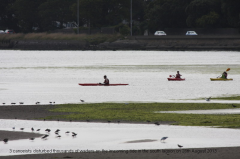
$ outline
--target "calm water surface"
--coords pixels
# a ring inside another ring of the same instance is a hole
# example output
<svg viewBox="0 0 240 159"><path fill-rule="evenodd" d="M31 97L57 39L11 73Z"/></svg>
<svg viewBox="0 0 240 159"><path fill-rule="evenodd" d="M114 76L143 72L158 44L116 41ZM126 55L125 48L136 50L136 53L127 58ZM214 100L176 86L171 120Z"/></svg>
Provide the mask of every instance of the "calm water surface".
<svg viewBox="0 0 240 159"><path fill-rule="evenodd" d="M26 104L33 104L38 101L43 104L55 101L57 103L79 103L81 98L88 102L127 102L131 101L146 102L178 102L183 99L193 99L211 96L219 96L240 95L240 52L182 52L160 51L8 51L0 50L0 103L5 102L6 104L22 102ZM83 87L78 85L78 83L96 83L103 82L103 75L107 75L111 83L128 83L130 86L106 87ZM226 82L220 81L211 82L210 79L216 77L228 68L232 68L229 72L229 77L235 80ZM187 81L175 82L171 82L167 81L168 76L176 73L178 69ZM192 101L184 100L184 102L194 102Z"/></svg>

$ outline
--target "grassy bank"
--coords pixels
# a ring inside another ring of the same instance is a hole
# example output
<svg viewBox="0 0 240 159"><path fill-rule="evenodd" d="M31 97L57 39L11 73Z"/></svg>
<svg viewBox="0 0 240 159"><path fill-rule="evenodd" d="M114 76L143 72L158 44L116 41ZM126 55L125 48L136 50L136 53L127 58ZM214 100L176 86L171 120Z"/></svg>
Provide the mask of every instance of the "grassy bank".
<svg viewBox="0 0 240 159"><path fill-rule="evenodd" d="M1 34L0 37L0 41L15 40L71 40L84 41L88 42L93 45L96 45L100 43L107 42L112 42L122 38L124 37L119 34L96 34L92 35L82 34L76 35L78 34L71 34L53 33L33 33L25 34L20 33L16 34Z"/></svg>
<svg viewBox="0 0 240 159"><path fill-rule="evenodd" d="M73 104L59 105L49 111L58 112L69 112L72 114L50 117L46 119L55 119L76 120L80 120L84 121L88 120L101 121L105 121L118 122L116 121L124 122L157 122L159 121L174 122L173 124L177 125L194 126L212 126L229 127L240 128L240 115L212 115L190 114L174 114L156 113L153 112L157 111L165 111L188 110L195 110L218 109L226 109L233 108L231 104L204 103L127 103L129 104L121 103L98 103L94 104ZM240 104L234 104L239 108L240 108Z"/></svg>

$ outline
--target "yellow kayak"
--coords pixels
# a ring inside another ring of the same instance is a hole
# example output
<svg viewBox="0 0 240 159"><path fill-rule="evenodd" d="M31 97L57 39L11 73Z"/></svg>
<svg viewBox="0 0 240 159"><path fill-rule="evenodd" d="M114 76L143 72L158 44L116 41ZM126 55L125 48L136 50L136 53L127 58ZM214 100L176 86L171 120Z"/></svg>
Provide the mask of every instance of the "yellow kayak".
<svg viewBox="0 0 240 159"><path fill-rule="evenodd" d="M234 79L229 78L231 79L218 78L210 78L211 81L232 81Z"/></svg>

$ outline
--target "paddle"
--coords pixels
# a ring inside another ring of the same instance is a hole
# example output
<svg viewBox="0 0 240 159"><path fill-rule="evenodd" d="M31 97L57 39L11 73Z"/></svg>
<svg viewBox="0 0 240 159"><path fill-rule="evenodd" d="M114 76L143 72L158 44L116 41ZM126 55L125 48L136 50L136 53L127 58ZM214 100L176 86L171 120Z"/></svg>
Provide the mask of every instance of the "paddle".
<svg viewBox="0 0 240 159"><path fill-rule="evenodd" d="M226 71L226 72L229 71L230 71L230 69L229 67ZM219 78L221 76L223 75L221 75L216 78Z"/></svg>

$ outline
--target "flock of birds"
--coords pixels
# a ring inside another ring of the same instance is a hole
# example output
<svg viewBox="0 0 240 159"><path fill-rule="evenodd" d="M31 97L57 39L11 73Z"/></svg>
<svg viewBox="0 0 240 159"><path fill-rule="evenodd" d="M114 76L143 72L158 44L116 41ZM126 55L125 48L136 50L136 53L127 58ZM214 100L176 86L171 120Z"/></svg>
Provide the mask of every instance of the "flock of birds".
<svg viewBox="0 0 240 159"><path fill-rule="evenodd" d="M50 105L54 105L56 103L54 102L49 102ZM19 102L19 105L23 105L25 103L23 102ZM41 103L37 101L37 102L34 103L37 105L39 105ZM12 102L11 105L16 105L18 103ZM2 103L2 105L6 105L6 103Z"/></svg>
<svg viewBox="0 0 240 159"><path fill-rule="evenodd" d="M44 140L48 139L49 135L50 135L51 129L47 129L49 128L45 129L45 132L48 134L45 134L45 135L40 138ZM58 130L54 130L56 131L54 132L56 136L56 138L61 138L61 135L58 133L60 133L60 129L56 129ZM77 133L73 132L67 131L64 133L67 134L67 135L71 133L72 133L72 136L73 138L77 136ZM5 144L8 143L9 139L8 138L4 138L6 139L3 139L3 141ZM32 141L36 139L33 137L31 138L28 139ZM33 132L36 130L32 127L31 130ZM36 132L40 132L41 129L37 129ZM20 128L21 131L25 130L23 129L25 128ZM15 130L15 127L11 128L14 130Z"/></svg>

